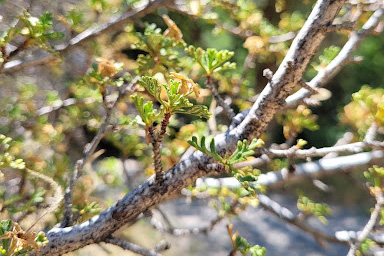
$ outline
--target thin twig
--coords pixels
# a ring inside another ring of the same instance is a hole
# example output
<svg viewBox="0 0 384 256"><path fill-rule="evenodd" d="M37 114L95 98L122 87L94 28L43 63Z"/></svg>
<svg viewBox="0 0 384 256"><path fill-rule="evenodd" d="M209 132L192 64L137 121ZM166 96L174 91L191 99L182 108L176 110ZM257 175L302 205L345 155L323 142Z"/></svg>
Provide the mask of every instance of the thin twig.
<svg viewBox="0 0 384 256"><path fill-rule="evenodd" d="M167 4L171 0L156 0L152 1L149 1L148 5L140 7L117 16L112 17L109 21L89 28L85 30L70 40L68 43L56 46L52 52L64 54L68 52L78 45L88 42L100 35L110 31L115 31L125 25L126 23L144 16L147 14L152 12L161 6ZM45 55L38 58L26 61L17 61L13 63L12 62L6 63L2 72L6 74L16 72L22 70L26 68L49 63L55 60L57 58L50 54L48 55L43 54Z"/></svg>
<svg viewBox="0 0 384 256"><path fill-rule="evenodd" d="M140 246L121 239L114 237L109 237L104 240L104 242L112 244L120 247L125 250L128 250L141 255L146 256L163 256L154 250L149 250L144 248Z"/></svg>
<svg viewBox="0 0 384 256"><path fill-rule="evenodd" d="M164 232L170 234L174 236L186 236L199 234L203 234L207 235L214 227L226 217L226 215L220 216L218 216L209 223L208 226L204 227L186 228L175 228L172 224L167 216L162 211L158 209L158 210L165 222L167 226L168 227L164 227L163 223L162 223L154 217L151 218L151 224L153 227L161 232ZM234 212L237 206L238 206L238 202L235 200L231 205L229 211L228 209L228 213Z"/></svg>
<svg viewBox="0 0 384 256"><path fill-rule="evenodd" d="M348 144L329 147L320 148L318 149L314 147L307 149L299 149L295 146L285 150L277 149L271 149L259 148L255 149L256 152L266 154L271 157L283 157L302 158L322 156L326 155L330 153L340 153L345 152L354 153L363 152L365 148L378 149L384 149L384 142L376 141L371 141L367 142L357 142Z"/></svg>
<svg viewBox="0 0 384 256"><path fill-rule="evenodd" d="M171 115L171 113L165 113L162 120L160 127L160 131L156 131L158 130L153 126L148 127L148 133L151 139L151 143L153 148L154 156L154 164L156 176L156 182L160 182L162 178L163 170L161 158L161 143L165 135L167 126L168 126Z"/></svg>
<svg viewBox="0 0 384 256"><path fill-rule="evenodd" d="M240 89L241 85L246 78L250 69L255 67L255 63L254 62L256 58L256 56L252 54L248 54L244 61L242 74L241 77L237 83L234 87L232 92L235 96L236 95L240 92Z"/></svg>
<svg viewBox="0 0 384 256"><path fill-rule="evenodd" d="M138 80L138 77L135 77L129 84L125 84L119 91L119 95L113 102L109 104L105 104L105 108L106 112L102 123L99 128L97 133L90 143L85 146L83 153L83 158L78 160L76 163L74 171L70 176L69 180L69 184L65 192L65 204L64 215L60 226L65 227L71 225L73 221L72 216L72 196L75 182L81 173L85 165L93 154L102 138L105 136L107 128L111 119L113 110L120 99L129 92L133 91L135 85Z"/></svg>
<svg viewBox="0 0 384 256"><path fill-rule="evenodd" d="M374 209L372 212L369 220L361 232L359 233L355 243L351 244L351 247L347 255L348 256L354 256L356 252L362 243L368 236L373 228L379 216L381 210L384 205L384 198L381 189L379 189L375 190L376 194L375 193L376 201L377 201L375 205Z"/></svg>
<svg viewBox="0 0 384 256"><path fill-rule="evenodd" d="M243 29L239 27L235 27L229 24L221 23L216 20L213 22L216 27L225 31L232 35L243 39L247 39L247 38L255 35L253 31L249 30L243 30ZM296 36L296 32L289 32L284 34L275 36L271 36L269 39L269 43L279 43L291 40ZM185 8L181 5L175 5L168 6L168 10L169 9L175 12L188 16L193 19L196 20L200 19L201 17L192 13Z"/></svg>
<svg viewBox="0 0 384 256"><path fill-rule="evenodd" d="M295 215L288 209L282 206L265 195L260 194L262 195L258 195L258 199L261 206L265 209L272 213L276 216L288 223L297 227L303 231L312 235L321 245L325 245L322 243L325 241L329 242L343 244L347 242L339 240L336 236L332 235L325 234L311 227L307 224L302 221L299 217Z"/></svg>
<svg viewBox="0 0 384 256"><path fill-rule="evenodd" d="M226 104L222 97L219 94L214 84L213 79L211 76L207 76L206 84L209 89L211 90L212 94L216 100L219 105L223 108L224 112L228 117L231 121L235 114L234 112L228 104Z"/></svg>

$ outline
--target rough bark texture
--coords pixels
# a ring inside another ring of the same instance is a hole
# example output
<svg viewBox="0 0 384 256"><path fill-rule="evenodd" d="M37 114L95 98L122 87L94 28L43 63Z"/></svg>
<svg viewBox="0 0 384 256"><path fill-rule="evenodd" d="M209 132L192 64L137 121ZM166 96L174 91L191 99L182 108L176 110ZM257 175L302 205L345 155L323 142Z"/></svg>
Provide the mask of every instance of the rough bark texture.
<svg viewBox="0 0 384 256"><path fill-rule="evenodd" d="M133 220L141 213L153 206L162 202L183 188L194 183L197 178L212 174L225 169L219 170L211 165L213 160L199 152L195 152L186 160L179 163L164 174L164 180L160 183L154 183L154 176L127 195L110 208L86 222L72 227L60 228L55 228L46 233L50 243L41 249L41 255L58 255L75 250L90 244L102 241L125 224ZM218 152L222 154L233 152L236 147L237 141L241 139L251 139L259 136L264 131L276 112L283 104L293 88L300 80L309 62L315 53L325 36L323 27L331 24L346 0L325 0L318 2L304 26L294 41L285 59L244 120L235 128L227 133L216 136L216 147Z"/></svg>

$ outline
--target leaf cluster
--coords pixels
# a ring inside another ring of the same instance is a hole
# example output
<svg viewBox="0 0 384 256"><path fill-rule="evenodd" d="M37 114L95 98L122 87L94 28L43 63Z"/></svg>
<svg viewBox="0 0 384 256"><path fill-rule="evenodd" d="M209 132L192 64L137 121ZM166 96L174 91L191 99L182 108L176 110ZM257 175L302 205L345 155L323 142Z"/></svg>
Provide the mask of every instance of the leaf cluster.
<svg viewBox="0 0 384 256"><path fill-rule="evenodd" d="M253 155L255 147L260 147L265 143L260 139L253 139L249 146L247 140L238 141L237 149L229 156L222 157L216 152L214 139L212 139L209 145L209 150L206 146L206 139L204 135L201 140L199 145L197 137L193 136L191 140L188 141L189 144L197 149L203 153L208 155L216 160L225 166L231 173L242 185L251 195L255 195L256 190L263 190L262 186L254 186L251 182L256 181L259 174L259 170L248 167L238 169L233 166L237 163L247 160L248 157Z"/></svg>
<svg viewBox="0 0 384 256"><path fill-rule="evenodd" d="M327 224L327 220L325 216L331 214L332 212L330 208L327 204L323 203L317 203L308 197L303 195L302 193L299 193L299 197L297 201L297 206L299 210L300 210L306 214L312 215L318 218L322 223Z"/></svg>
<svg viewBox="0 0 384 256"><path fill-rule="evenodd" d="M371 192L374 192L374 190L382 190L382 189L384 185L384 167L380 167L375 165L371 168L368 169L368 171L365 171L364 174L365 177L371 185L372 187L373 185L373 191L371 188Z"/></svg>
<svg viewBox="0 0 384 256"><path fill-rule="evenodd" d="M142 50L148 53L147 55L141 54L138 56L139 72L140 74L153 75L158 72L167 73L168 68L172 68L178 70L180 65L179 58L178 59L179 53L176 49L185 47L185 43L181 40L177 40L171 36L167 36L163 34L160 28L157 28L155 24L146 24L146 27L144 33L136 33L139 41L132 46L136 49Z"/></svg>
<svg viewBox="0 0 384 256"><path fill-rule="evenodd" d="M43 232L36 233L28 230L26 231L22 230L18 223L14 222L11 220L1 220L0 225L0 237L1 241L0 250L0 255L14 256L27 256L30 251L34 250L39 251L39 247L46 245L49 241Z"/></svg>
<svg viewBox="0 0 384 256"><path fill-rule="evenodd" d="M19 159L15 157L12 153L12 139L2 134L0 134L0 168L4 168L9 167L16 169L20 169L21 170L25 168L25 163L23 159ZM1 181L1 176L0 178ZM1 171L0 174L1 175Z"/></svg>
<svg viewBox="0 0 384 256"><path fill-rule="evenodd" d="M236 64L228 61L235 53L227 50L216 51L218 50L211 48L204 50L200 47L196 48L192 45L185 49L185 52L192 56L195 61L200 64L207 76L211 76L213 73L218 72L223 70L232 69L236 68Z"/></svg>
<svg viewBox="0 0 384 256"><path fill-rule="evenodd" d="M192 140L188 141L189 144L197 149L202 152L210 156L226 166L230 171L234 168L231 166L241 161L245 161L250 156L254 154L254 149L263 145L265 143L260 139L253 139L249 146L247 140L238 141L237 148L230 156L221 157L216 151L215 146L215 142L213 138L211 141L209 146L209 150L206 146L206 140L205 136L202 137L199 145L197 137L193 136Z"/></svg>
<svg viewBox="0 0 384 256"><path fill-rule="evenodd" d="M305 129L313 131L320 129L316 121L317 120L317 116L313 114L310 109L303 105L299 105L296 109L292 109L286 110L283 114L277 115L276 119L279 124L283 125L283 133L285 138L289 138L294 137Z"/></svg>
<svg viewBox="0 0 384 256"><path fill-rule="evenodd" d="M366 85L357 92L352 95L352 102L344 107L344 112L341 118L342 122L350 125L355 128L359 136L363 137L370 126L375 123L380 127L384 127L384 88L372 88Z"/></svg>
<svg viewBox="0 0 384 256"><path fill-rule="evenodd" d="M238 235L239 234L238 230L233 233L233 225L231 224L227 226L227 231L230 238L233 249L231 250L234 252L239 252L244 256L248 255L255 256L262 256L266 255L266 248L262 247L258 245L253 245L248 242L245 238Z"/></svg>
<svg viewBox="0 0 384 256"><path fill-rule="evenodd" d="M185 95L179 93L182 83L177 81L171 80L169 84L160 84L157 79L147 76L143 76L139 81L142 86L161 104L160 112L153 108L153 103L150 101L144 103L144 99L141 95L137 95L131 96L134 100L135 105L139 112L141 118L146 126L151 126L155 122L156 122L162 117L164 113L174 114L179 113L194 115L202 118L209 119L210 115L207 107L202 105L195 105L190 102ZM165 99L162 96L162 92L164 88L166 95Z"/></svg>

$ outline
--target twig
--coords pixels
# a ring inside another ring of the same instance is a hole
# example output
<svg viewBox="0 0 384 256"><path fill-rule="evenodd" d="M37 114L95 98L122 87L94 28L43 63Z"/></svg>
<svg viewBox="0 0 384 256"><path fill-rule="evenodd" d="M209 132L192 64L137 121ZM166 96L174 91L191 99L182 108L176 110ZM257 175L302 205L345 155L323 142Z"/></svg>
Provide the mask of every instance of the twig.
<svg viewBox="0 0 384 256"><path fill-rule="evenodd" d="M343 244L347 244L345 241L339 240L336 236L332 235L325 234L311 227L302 221L299 217L295 215L288 209L282 206L265 195L260 194L258 197L259 202L262 207L281 219L286 222L297 227L303 231L310 234L318 241L320 245L324 246L324 241L335 243Z"/></svg>
<svg viewBox="0 0 384 256"><path fill-rule="evenodd" d="M156 131L158 130L153 126L148 127L148 133L151 139L151 143L153 148L154 156L154 164L156 176L156 180L157 182L161 182L163 173L163 170L161 158L161 153L160 146L161 148L161 143L166 132L166 129L169 123L170 117L171 117L171 113L165 113L162 120L160 128L160 131Z"/></svg>
<svg viewBox="0 0 384 256"><path fill-rule="evenodd" d="M121 239L114 237L109 237L105 239L104 242L112 244L120 247L125 250L128 250L141 255L146 256L161 256L163 255L159 254L154 250L149 250L144 248L140 246Z"/></svg>
<svg viewBox="0 0 384 256"><path fill-rule="evenodd" d="M345 152L354 153L363 152L365 148L378 149L384 149L384 142L374 141L368 142L357 142L343 145L328 147L321 148L317 149L318 148L313 147L309 149L299 149L295 146L285 150L275 149L269 149L259 148L255 150L257 153L261 153L266 154L271 157L282 157L303 158L321 156L326 155L330 153L340 153Z"/></svg>
<svg viewBox="0 0 384 256"><path fill-rule="evenodd" d="M233 89L232 93L235 95L236 95L239 93L241 85L247 76L248 73L250 69L255 67L255 63L254 62L256 58L256 56L252 54L248 54L244 61L242 74L241 77Z"/></svg>
<svg viewBox="0 0 384 256"><path fill-rule="evenodd" d="M265 174L261 174L258 179L254 184L266 186L269 188L280 187L284 185L310 177L311 178L316 178L346 171L358 170L375 164L380 165L384 164L384 151L376 150L376 151L360 153L347 156L343 156L330 159L321 159L316 161L295 165L295 172L288 175L288 169L284 168L277 172L269 172ZM196 182L196 186L204 185L211 187L227 186L231 188L240 187L240 184L235 177L229 177L227 178L199 178Z"/></svg>
<svg viewBox="0 0 384 256"><path fill-rule="evenodd" d="M121 89L117 98L113 102L108 105L108 102L105 106L106 113L97 133L90 143L85 146L83 153L83 158L78 160L76 163L74 171L70 176L69 180L69 184L65 192L65 196L64 197L65 201L65 205L64 214L60 227L65 227L71 225L73 221L72 216L72 196L74 184L78 177L81 173L84 166L87 162L96 149L99 143L106 133L106 130L112 116L113 109L115 108L117 102L128 92L132 91L138 79L136 76L129 84L125 84Z"/></svg>
<svg viewBox="0 0 384 256"><path fill-rule="evenodd" d="M105 23L94 26L87 29L71 39L68 43L54 47L53 52L58 53L64 54L71 50L75 47L81 44L88 42L92 40L101 34L119 29L128 22L137 19L146 15L147 14L152 12L161 6L167 4L171 0L156 0L152 1L149 1L148 5L140 7L134 10L129 11L118 16L115 16ZM4 67L2 73L12 73L21 70L25 68L48 63L56 59L53 55L47 55L31 60L22 62L18 61L14 63L7 63Z"/></svg>
<svg viewBox="0 0 384 256"><path fill-rule="evenodd" d="M61 186L50 177L37 172L27 168L25 170L31 175L48 183L53 190L54 190L54 195L53 193L54 200L49 206L40 216L27 230L28 232L33 227L46 215L56 210L61 202L63 198L63 192Z"/></svg>
<svg viewBox="0 0 384 256"><path fill-rule="evenodd" d="M206 84L209 89L211 90L212 94L216 100L219 105L223 108L224 112L228 117L231 121L234 116L235 116L234 112L228 104L226 104L222 97L219 94L213 82L213 78L211 76L207 76Z"/></svg>
<svg viewBox="0 0 384 256"><path fill-rule="evenodd" d="M222 220L223 220L225 216L218 216L213 220L209 223L209 225L205 227L193 228L175 228L171 223L168 217L159 209L158 210L159 212L166 223L168 227L164 227L164 225L158 220L154 217L151 218L151 224L153 227L161 232L164 232L170 234L174 236L186 236L199 234L203 234L207 235L214 227L216 225ZM231 205L231 207L228 212L233 212L234 210L237 206L237 202L236 202Z"/></svg>
<svg viewBox="0 0 384 256"><path fill-rule="evenodd" d="M235 27L231 25L223 23L221 23L217 21L213 21L214 25L218 28L223 30L235 36L244 39L248 39L246 38L256 35L250 30L245 30L245 31L239 27ZM296 32L289 32L284 34L275 36L271 36L269 39L269 43L278 43L288 41L292 39L296 36ZM193 19L196 20L200 19L200 17L192 13L185 8L181 5L172 5L174 6L170 6L167 8L175 12L188 16Z"/></svg>
<svg viewBox="0 0 384 256"><path fill-rule="evenodd" d="M51 106L46 106L42 107L36 111L37 116L40 116L45 115L60 109L60 108L70 106L77 104L90 104L95 102L97 100L94 98L89 97L89 98L80 99L70 98L60 101L59 101Z"/></svg>
<svg viewBox="0 0 384 256"><path fill-rule="evenodd" d="M380 187L380 189L375 190L376 194L375 193L376 201L377 201L375 205L374 209L372 212L369 220L361 232L359 233L355 243L351 244L351 247L347 255L348 256L354 256L356 252L362 243L368 236L373 228L379 216L381 210L384 204L384 199L383 194Z"/></svg>

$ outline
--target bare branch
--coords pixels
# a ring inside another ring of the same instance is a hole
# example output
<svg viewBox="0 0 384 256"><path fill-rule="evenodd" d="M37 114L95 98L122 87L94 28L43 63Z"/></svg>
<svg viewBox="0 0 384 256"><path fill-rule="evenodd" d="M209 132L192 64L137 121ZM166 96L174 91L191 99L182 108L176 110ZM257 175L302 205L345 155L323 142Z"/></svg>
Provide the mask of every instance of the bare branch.
<svg viewBox="0 0 384 256"><path fill-rule="evenodd" d="M256 184L267 186L269 188L280 187L289 183L296 182L305 178L316 178L342 172L357 170L374 165L384 165L384 152L377 150L378 151L367 152L346 156L337 157L333 158L321 159L317 161L295 165L295 169L293 173L289 173L287 167L277 172L270 172L260 175ZM204 184L209 187L213 187L226 186L231 188L240 187L240 183L233 177L229 177L227 178L201 178L196 181L196 185L199 186Z"/></svg>
<svg viewBox="0 0 384 256"><path fill-rule="evenodd" d="M72 214L72 196L75 182L81 173L84 166L88 161L96 149L102 138L105 136L107 128L111 119L113 110L115 107L117 102L127 93L132 91L139 77L135 77L129 84L124 84L119 92L118 97L110 103L106 103L105 111L106 111L102 124L99 128L97 133L90 143L85 146L83 153L83 158L78 160L76 163L75 168L72 174L70 174L69 183L64 196L65 201L65 205L64 214L60 227L65 227L70 225L73 223Z"/></svg>
<svg viewBox="0 0 384 256"><path fill-rule="evenodd" d="M120 247L124 249L124 250L128 250L141 255L146 256L161 256L163 255L159 254L154 250L148 250L142 247L124 240L114 237L109 237L105 239L104 242L112 244Z"/></svg>
<svg viewBox="0 0 384 256"><path fill-rule="evenodd" d="M309 82L309 85L314 88L323 86L331 80L340 70L343 66L350 59L353 52L359 45L366 36L373 32L381 20L384 15L384 8L379 8L381 9L376 10L364 25L360 31L356 32L352 32L349 39L337 56L322 70ZM302 89L287 98L287 107L291 107L301 102L305 98L310 97L310 92L304 89Z"/></svg>
<svg viewBox="0 0 384 256"><path fill-rule="evenodd" d="M92 40L98 36L107 32L117 30L124 26L127 23L144 16L147 14L152 12L161 6L167 4L172 0L155 0L150 2L146 5L111 18L108 22L91 27L82 32L70 40L68 43L56 46L52 52L64 54L76 47ZM24 69L28 67L50 63L56 59L53 55L44 55L46 56L39 57L35 59L22 62L19 61L6 63L2 72L6 74L15 72Z"/></svg>
<svg viewBox="0 0 384 256"><path fill-rule="evenodd" d="M174 236L186 236L199 234L203 234L207 235L214 227L226 217L225 215L221 216L218 216L214 219L210 221L209 225L205 227L187 228L175 228L164 213L160 210L158 209L159 212L166 223L168 227L164 227L164 224L157 219L153 215L151 221L151 225L156 229L162 232L168 233ZM238 203L235 201L231 206L231 207L228 212L234 212L235 208L237 207Z"/></svg>
<svg viewBox="0 0 384 256"><path fill-rule="evenodd" d="M274 149L269 149L259 148L254 151L261 153L266 154L271 157L283 157L304 158L311 157L322 156L326 155L330 153L341 153L345 152L354 153L363 152L365 148L384 149L384 142L372 141L368 142L359 142L342 145L337 146L327 147L317 149L317 148L313 147L309 149L297 149L296 145L286 150Z"/></svg>
<svg viewBox="0 0 384 256"><path fill-rule="evenodd" d="M347 244L344 240L340 240L335 236L322 233L322 232L311 227L307 224L302 221L299 217L295 215L288 209L282 206L265 195L260 194L258 197L259 202L262 207L281 219L286 222L297 227L303 231L310 234L323 246L324 241L330 242L334 243Z"/></svg>
<svg viewBox="0 0 384 256"><path fill-rule="evenodd" d="M216 88L214 84L213 79L211 76L208 76L206 82L207 87L211 90L212 94L219 105L223 108L224 112L228 117L230 120L235 116L234 112L230 106L226 103L220 95Z"/></svg>
<svg viewBox="0 0 384 256"><path fill-rule="evenodd" d="M356 252L359 248L363 241L367 238L374 226L379 216L381 210L384 205L384 198L381 189L379 189L375 190L376 194L375 193L376 201L377 201L375 205L374 209L372 212L369 220L361 232L359 233L355 243L352 244L347 256L354 256Z"/></svg>

